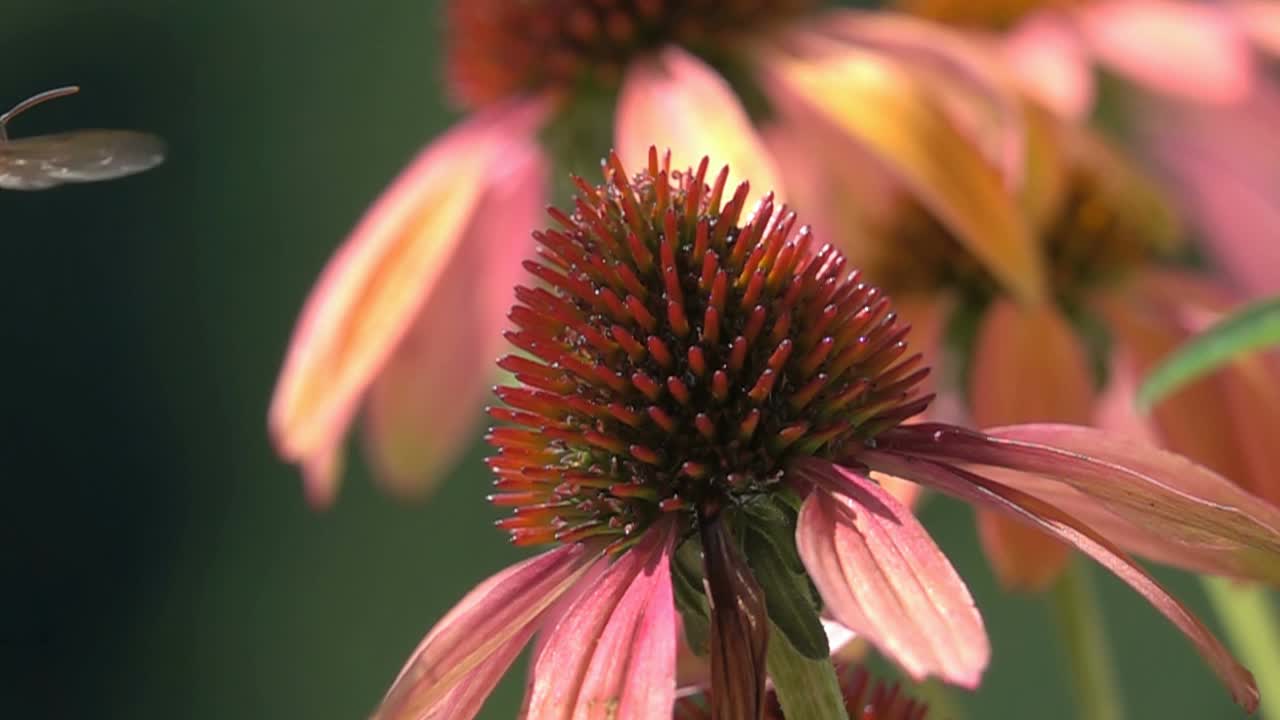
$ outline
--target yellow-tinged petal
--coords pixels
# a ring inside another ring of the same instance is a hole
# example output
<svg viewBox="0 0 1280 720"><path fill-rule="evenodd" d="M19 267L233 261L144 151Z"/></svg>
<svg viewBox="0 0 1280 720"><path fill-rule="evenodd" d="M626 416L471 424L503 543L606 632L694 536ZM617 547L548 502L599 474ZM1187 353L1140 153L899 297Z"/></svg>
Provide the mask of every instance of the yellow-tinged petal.
<svg viewBox="0 0 1280 720"><path fill-rule="evenodd" d="M647 167L649 147L671 149L673 169L696 166L703 157L710 157L715 168L726 164L730 167L729 189L746 179L750 181L753 199L771 191L783 202L787 198L782 178L765 145L731 87L716 71L688 52L675 46L664 49L652 59L634 63L629 69L621 90L616 113L615 133L616 151L626 167Z"/></svg>
<svg viewBox="0 0 1280 720"><path fill-rule="evenodd" d="M881 56L813 36L809 43L811 51L799 56L779 54L764 65L789 96L774 103L802 102L857 141L868 147L905 186L946 225L1012 294L1023 300L1038 301L1045 293L1044 273L1038 249L1004 180L973 143L954 127L939 104L906 69Z"/></svg>
<svg viewBox="0 0 1280 720"><path fill-rule="evenodd" d="M509 144L531 137L543 112L540 106L510 105L476 116L445 134L420 154L377 201L330 260L310 294L294 332L269 411L269 425L281 455L310 467L322 466L337 448L367 387L407 331L444 269L476 206L494 162L507 153ZM323 500L332 496L335 488L311 488L311 497ZM333 485L334 472L320 473Z"/></svg>
<svg viewBox="0 0 1280 720"><path fill-rule="evenodd" d="M544 216L548 168L542 153L533 142L512 146L490 179L477 211L447 262L448 269L432 287L413 326L377 376L369 391L365 420L365 435L378 480L395 493L418 496L431 489L442 472L466 450L468 435L474 427L496 369L493 363L507 344L503 336L514 287L524 274L522 262L534 255L531 232Z"/></svg>

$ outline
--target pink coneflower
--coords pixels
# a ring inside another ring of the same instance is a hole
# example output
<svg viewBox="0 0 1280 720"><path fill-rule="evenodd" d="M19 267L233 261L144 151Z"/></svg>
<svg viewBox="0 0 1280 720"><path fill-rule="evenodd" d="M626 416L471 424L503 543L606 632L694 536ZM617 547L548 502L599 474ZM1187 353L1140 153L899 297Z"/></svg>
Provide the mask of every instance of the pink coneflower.
<svg viewBox="0 0 1280 720"><path fill-rule="evenodd" d="M380 718L471 718L518 652L536 636L524 718L653 718L672 712L680 616L694 651L710 657L712 717L739 720L765 713L768 644L785 640L808 658L826 658L820 610L871 643L916 679L931 676L965 687L977 686L990 655L983 623L963 582L913 514L875 481L878 476L906 478L1035 526L1081 549L1132 586L1185 633L1242 706L1258 703L1252 678L1201 624L1116 546L1163 549L1215 562L1225 572L1249 577L1280 561L1280 514L1214 474L1179 457L1088 428L1057 425L1010 426L980 433L945 425L899 425L928 405L915 389L926 373L884 293L864 282L836 248L819 243L767 194L747 215L748 184L729 190L727 168L710 177L706 158L693 170L674 172L651 150L647 169L630 179L616 156L607 163L602 187L579 181L573 212L549 211L556 226L534 234L542 252L525 266L540 286L517 288L509 341L522 352L500 361L519 383L497 391L507 405L490 411L503 425L490 431L497 493L490 499L513 514L499 523L519 546L556 546L483 582L427 634L377 711Z"/></svg>
<svg viewBox="0 0 1280 720"><path fill-rule="evenodd" d="M688 164L709 151L733 165L734 172L782 193L777 167L791 138L807 135L807 127L783 106L835 118L843 124L839 142L825 153L834 160L856 145L885 162L976 245L1023 245L1010 210L990 205L1001 193L1000 180L947 118L965 116L971 129L999 128L1011 105L989 78L991 68L945 31L905 17L893 23L843 9L818 13L816 0L594 2L589 0L460 0L448 3L448 74L455 97L472 113L421 153L373 206L323 270L298 321L270 407L270 429L280 455L302 467L308 495L317 506L330 503L336 493L345 436L356 415L363 414L367 449L377 478L395 491L425 493L459 453L478 415L505 319L506 293L532 249L527 234L548 198L570 191L551 181L587 170L612 144L626 160L640 165L654 140L674 148L677 160ZM945 157L918 150L928 142L952 148ZM438 412L441 397L448 397L452 412Z"/></svg>

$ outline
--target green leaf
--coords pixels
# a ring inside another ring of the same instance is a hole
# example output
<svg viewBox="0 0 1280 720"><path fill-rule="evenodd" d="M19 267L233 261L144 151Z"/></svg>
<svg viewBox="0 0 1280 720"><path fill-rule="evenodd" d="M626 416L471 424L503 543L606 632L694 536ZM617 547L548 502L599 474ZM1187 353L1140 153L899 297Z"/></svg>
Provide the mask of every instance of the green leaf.
<svg viewBox="0 0 1280 720"><path fill-rule="evenodd" d="M825 661L830 652L825 632L820 621L817 607L813 602L807 574L793 570L792 557L798 565L799 558L794 541L794 527L748 523L743 536L744 553L753 572L765 595L766 605L770 619L803 657Z"/></svg>
<svg viewBox="0 0 1280 720"><path fill-rule="evenodd" d="M1183 345L1149 374L1137 393L1137 406L1144 412L1149 411L1154 404L1188 383L1217 369L1241 355L1280 343L1280 296L1255 303L1225 318Z"/></svg>

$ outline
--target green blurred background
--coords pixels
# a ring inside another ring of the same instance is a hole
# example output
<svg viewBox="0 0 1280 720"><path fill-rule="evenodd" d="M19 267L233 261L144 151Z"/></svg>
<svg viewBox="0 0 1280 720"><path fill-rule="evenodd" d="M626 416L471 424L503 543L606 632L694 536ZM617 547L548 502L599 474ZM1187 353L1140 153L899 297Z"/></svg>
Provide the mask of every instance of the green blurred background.
<svg viewBox="0 0 1280 720"><path fill-rule="evenodd" d="M4 601L0 624L0 717L285 717L350 718L366 716L423 633L468 587L519 556L490 524L499 515L482 500L488 485L479 443L432 503L399 505L374 490L356 452L336 508L320 515L307 509L294 471L274 458L265 435L265 407L294 316L316 272L367 203L415 150L456 118L442 97L439 62L442 32L436 2L223 2L10 0L0 15L0 106L57 85L80 83L82 94L41 108L13 124L14 136L90 126L143 128L168 138L171 157L159 170L123 181L36 193L0 192L5 403L2 524ZM979 556L967 509L938 501L925 516L971 585L994 638L995 658L981 693L963 699L971 718L1071 718L1075 714L1045 604L1000 595ZM1133 718L1229 718L1241 715L1180 636L1138 598L1108 578L1102 584ZM520 677L512 674L482 716L512 718L518 703ZM1188 578L1162 574L1194 608L1206 609L1197 584Z"/></svg>

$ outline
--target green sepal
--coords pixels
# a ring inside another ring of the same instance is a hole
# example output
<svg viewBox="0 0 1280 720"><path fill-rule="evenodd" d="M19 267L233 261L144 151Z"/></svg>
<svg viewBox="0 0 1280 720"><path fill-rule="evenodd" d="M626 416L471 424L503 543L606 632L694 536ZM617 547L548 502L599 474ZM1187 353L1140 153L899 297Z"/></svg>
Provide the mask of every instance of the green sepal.
<svg viewBox="0 0 1280 720"><path fill-rule="evenodd" d="M691 539L683 543L675 554L675 560L672 564L672 583L675 605L682 618L686 640L691 650L700 657L705 657L709 653L710 623L709 606L703 588L703 576L701 568L701 549L698 540Z"/></svg>
<svg viewBox="0 0 1280 720"><path fill-rule="evenodd" d="M827 638L820 621L811 583L803 568L794 540L795 520L788 518L789 509L774 506L770 509L753 515L752 522L744 523L743 550L754 575L765 594L767 609L771 620L802 656L815 660L827 659L830 652ZM761 515L781 518L782 522L760 522Z"/></svg>

